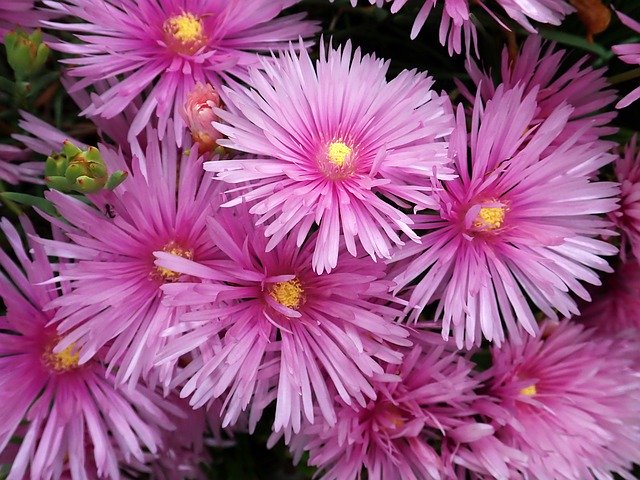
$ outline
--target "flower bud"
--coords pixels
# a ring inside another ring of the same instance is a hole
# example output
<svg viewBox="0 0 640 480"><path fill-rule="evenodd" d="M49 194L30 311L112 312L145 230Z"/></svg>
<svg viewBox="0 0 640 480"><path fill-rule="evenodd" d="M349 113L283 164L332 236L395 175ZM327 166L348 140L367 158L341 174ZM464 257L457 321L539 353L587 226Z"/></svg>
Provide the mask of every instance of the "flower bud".
<svg viewBox="0 0 640 480"><path fill-rule="evenodd" d="M214 113L214 108L221 107L222 103L220 97L214 88L209 84L204 84L198 83L192 91L188 94L183 111L183 117L191 133L193 141L198 143L200 152L211 152L215 150L217 146L217 140L223 137L221 133L213 127L212 123L218 120L218 116Z"/></svg>
<svg viewBox="0 0 640 480"><path fill-rule="evenodd" d="M65 192L75 191L81 193L94 193L104 188L112 189L119 185L127 176L127 172L117 171L109 177L107 167L98 149L94 147L82 150L67 140L63 144L61 152L50 155L47 159L45 166L45 181L49 187Z"/></svg>
<svg viewBox="0 0 640 480"><path fill-rule="evenodd" d="M8 63L14 71L17 79L21 80L32 77L35 74L43 67L49 55L50 51L49 47L42 42L42 34L39 29L35 30L31 35L27 35L23 30L17 29L6 34L4 40L7 56Z"/></svg>

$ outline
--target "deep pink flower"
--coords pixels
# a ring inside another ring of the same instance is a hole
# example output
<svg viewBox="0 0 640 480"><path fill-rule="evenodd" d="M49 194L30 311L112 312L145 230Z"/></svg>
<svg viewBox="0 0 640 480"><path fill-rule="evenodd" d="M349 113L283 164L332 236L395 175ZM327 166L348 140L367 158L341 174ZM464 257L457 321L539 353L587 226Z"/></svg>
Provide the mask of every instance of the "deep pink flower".
<svg viewBox="0 0 640 480"><path fill-rule="evenodd" d="M611 234L610 222L596 215L615 210L618 190L616 183L591 181L591 173L615 159L607 150L609 145L599 142L577 143L586 126L558 145L548 148L564 130L573 108L565 104L557 108L543 121L531 128L538 108L536 88L524 96L522 85L509 91L499 86L493 98L484 104L478 95L473 111L471 131L468 136L462 105L458 109L458 125L451 138L450 149L459 177L443 183L439 192L440 209L438 213L413 216L418 230L425 231L419 244L405 246L395 255L398 290L419 278L412 290L409 302L416 316L429 303L439 300L436 316L443 321L443 335L447 337L452 329L458 346L470 347L484 337L499 344L504 338L503 322L511 333L518 336L518 322L530 335L537 335L537 326L529 300L551 318L556 316L555 309L567 316L578 311L570 291L588 300L588 293L579 281L600 284L595 270L612 271L602 256L615 254L617 249L595 237Z"/></svg>
<svg viewBox="0 0 640 480"><path fill-rule="evenodd" d="M27 150L13 146L0 144L0 180L14 185L23 182L29 182L39 184L43 183L44 161L30 161L32 154Z"/></svg>
<svg viewBox="0 0 640 480"><path fill-rule="evenodd" d="M316 67L304 50L298 57L294 51L287 52L273 64L263 62L264 70L251 71L251 90L238 86L232 90L227 88L225 101L230 111L217 110L218 115L228 124L216 123L216 128L229 137L219 141L221 145L252 154L257 158L206 162L205 169L216 172L219 179L232 183L254 182L244 186L245 193L227 204L258 201L250 211L259 215L259 223L268 225L264 233L271 238L266 249L271 250L293 229L299 227L298 245L316 222L319 227L312 265L318 274L336 267L342 240L351 255L357 256L356 238L371 258L390 257L393 246L403 244L397 233L402 230L412 240L417 241L417 236L411 229L411 219L399 208L411 205L434 207L431 191L433 177L449 178L450 170L445 167L447 143L443 139L451 132L452 118L447 97L436 94L432 89L433 80L414 71L405 71L389 82L385 79L389 63L368 55L364 56L348 42L344 48L326 50L322 44Z"/></svg>
<svg viewBox="0 0 640 480"><path fill-rule="evenodd" d="M4 43L4 36L8 31L13 30L18 27L29 27L34 28L40 26L41 20L51 18L51 14L41 9L34 9L35 0L3 0L0 6L0 44Z"/></svg>
<svg viewBox="0 0 640 480"><path fill-rule="evenodd" d="M42 311L45 305L58 296L56 287L41 284L53 276L52 268L41 245L32 239L29 243L29 253L24 249L18 231L5 218L0 224L20 264L14 263L4 251L0 252L0 264L5 271L0 276L0 295L7 308L7 315L0 318L0 448L0 452L6 449L13 436L21 436L21 443L14 456L9 476L10 480L59 478L63 471L68 470L72 479L99 478L119 479L118 460L143 459L145 450L156 452L161 442L161 429L173 427L165 411L169 406L153 391L138 385L124 391L115 390L113 373L108 373L98 357L89 359L81 366L74 344L55 354L54 349L59 339L55 329L48 325L54 313ZM22 226L31 237L36 235L29 222L22 218ZM70 288L65 281L60 286L63 298Z"/></svg>
<svg viewBox="0 0 640 480"><path fill-rule="evenodd" d="M46 4L56 11L80 18L82 23L46 23L51 27L75 33L82 43L52 43L51 47L75 56L64 61L72 65L69 74L80 79L73 88L83 88L100 81L122 79L98 96L101 100L83 111L86 115L110 118L122 111L144 91L145 100L131 126L132 137L145 129L155 111L159 119L158 129L162 139L169 118L173 118L175 139L180 143L185 125L180 115L187 94L197 82L213 84L217 88L231 77L246 78L247 67L259 63L257 54L285 49L289 41L312 35L317 29L315 24L304 20L302 14L275 19L283 9L297 2L292 0L106 0L98 2L91 0L67 0L58 2L47 0Z"/></svg>
<svg viewBox="0 0 640 480"><path fill-rule="evenodd" d="M636 259L640 261L640 150L638 146L636 133L624 150L624 154L615 162L615 171L617 179L621 185L621 205L619 211L614 212L611 216L622 233L621 256L625 261L629 250Z"/></svg>
<svg viewBox="0 0 640 480"><path fill-rule="evenodd" d="M593 301L583 306L581 315L574 318L577 321L586 323L589 327L595 327L604 333L613 334L631 329L638 329L640 335L640 266L636 259L630 259L625 262L621 262L614 273L604 277L603 286L592 291Z"/></svg>
<svg viewBox="0 0 640 480"><path fill-rule="evenodd" d="M207 216L213 212L219 199L218 184L205 174L195 148L187 155L177 148L171 134L160 144L154 130L148 130L148 147L144 153L134 145L131 169L127 166L124 156L107 146L101 146L100 150L110 171L123 170L131 172L129 177L113 191L103 191L89 196L91 206L59 191L50 191L46 195L66 221L49 217L50 221L62 229L72 243L43 240L50 255L76 260L61 265L60 277L69 281L73 291L52 301L50 308L57 308L54 319L60 333L65 335L60 348L65 348L73 342L80 353L80 364L92 357L101 347L108 345L107 359L111 367L118 366L116 376L119 382L136 382L141 377L152 383L158 380L167 385L173 374L173 365L166 365L161 369L153 369L154 356L167 340L160 333L173 324L184 309L161 305L162 284L182 281L181 274L154 266L154 251L166 251L198 260L213 258L217 251L208 243L205 226Z"/></svg>
<svg viewBox="0 0 640 480"><path fill-rule="evenodd" d="M217 141L223 136L213 125L213 123L219 120L213 109L220 108L222 104L220 97L216 90L209 84L205 84L197 83L193 90L188 93L184 108L181 113L191 134L193 141L198 143L199 152L212 152L218 146Z"/></svg>
<svg viewBox="0 0 640 480"><path fill-rule="evenodd" d="M523 86L525 95L537 88L536 100L538 107L531 126L534 127L548 117L565 102L574 108L562 134L553 143L562 142L579 130L583 132L579 142L589 142L614 133L618 130L608 124L616 117L616 112L602 111L616 100L616 93L610 86L605 76L605 68L595 69L588 65L589 58L585 56L576 62L565 66L567 62L565 50L557 49L553 43L544 44L539 35L528 36L515 60L511 58L507 48L503 48L499 80L504 88L514 88L519 84ZM467 63L467 70L479 93L485 102L492 98L498 85L489 72L483 72L469 56ZM465 88L460 82L456 82L466 98L473 102L476 95ZM590 126L585 131L584 126ZM565 73L559 74L562 69Z"/></svg>
<svg viewBox="0 0 640 480"><path fill-rule="evenodd" d="M496 435L502 442L521 451L528 456L528 465L521 473L525 478L578 480L587 478L608 479L614 472L624 478L633 478L630 472L640 458L640 379L632 354L637 355L640 339L636 338L635 349L621 348L617 339L600 336L582 326L565 320L561 322L545 322L541 328L541 338L526 337L523 342L508 342L500 348L494 347L492 353L493 364L488 372L488 393L497 400L485 412L496 427Z"/></svg>
<svg viewBox="0 0 640 480"><path fill-rule="evenodd" d="M362 406L345 405L341 400L336 400L337 424L332 426L321 423L311 425L305 424L300 434L294 435L290 443L296 457L300 457L304 450L309 451L309 464L319 468L322 480L358 480L366 470L368 480L400 479L407 480L429 480L454 477L453 470L458 461L456 452L465 444L491 442L493 426L475 421L472 403L477 399L474 389L478 382L471 376L472 362L446 347L440 338L440 345L423 345L408 349L401 365L386 365L384 381L373 382L377 396ZM504 449L496 464L512 463L521 456L511 449ZM488 457L492 454L485 448Z"/></svg>
<svg viewBox="0 0 640 480"><path fill-rule="evenodd" d="M211 262L196 262L164 252L156 252L159 267L201 278L201 282L165 284L168 305L190 305L195 311L183 315L177 329L187 333L171 340L159 359L161 364L198 349L202 352L177 378L177 382L186 381L180 396L191 395L190 404L197 408L226 393L223 426L233 424L242 411L250 407L250 423L254 427L264 407L276 399L274 428L298 431L303 416L309 421L315 421L314 405L318 405L322 416L330 423L335 423L334 401L329 388L335 388L343 402L348 404L363 403L376 395L370 384L371 376L382 372L380 361L399 363L401 355L394 346L408 344L406 330L392 321L399 311L384 304L388 299L389 282L384 280L385 266L366 257L351 257L344 248L340 250L341 263L331 274L316 275L311 268L312 241L297 247L295 234L287 236L273 250L266 252L266 240L262 227L255 227L255 218L242 204L234 209L226 209L209 219L209 244L222 250L225 259Z"/></svg>
<svg viewBox="0 0 640 480"><path fill-rule="evenodd" d="M621 61L631 64L640 65L640 43L632 43L630 44L620 44L612 47L612 51L619 56ZM637 100L640 96L640 85L623 98L617 103L616 108L624 108ZM640 23L624 14L617 12L618 17L622 23L637 33L640 33Z"/></svg>

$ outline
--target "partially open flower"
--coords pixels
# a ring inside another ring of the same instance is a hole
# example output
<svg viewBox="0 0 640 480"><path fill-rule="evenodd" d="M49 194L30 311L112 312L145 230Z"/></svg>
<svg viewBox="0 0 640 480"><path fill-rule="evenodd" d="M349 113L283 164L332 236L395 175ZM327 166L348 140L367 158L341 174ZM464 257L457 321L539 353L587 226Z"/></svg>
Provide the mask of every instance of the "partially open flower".
<svg viewBox="0 0 640 480"><path fill-rule="evenodd" d="M222 106L222 102L215 88L210 84L206 84L198 83L188 95L184 106L183 117L191 133L193 141L198 143L200 153L211 152L217 147L217 140L224 136L213 126L213 122L218 121L218 117L213 110Z"/></svg>

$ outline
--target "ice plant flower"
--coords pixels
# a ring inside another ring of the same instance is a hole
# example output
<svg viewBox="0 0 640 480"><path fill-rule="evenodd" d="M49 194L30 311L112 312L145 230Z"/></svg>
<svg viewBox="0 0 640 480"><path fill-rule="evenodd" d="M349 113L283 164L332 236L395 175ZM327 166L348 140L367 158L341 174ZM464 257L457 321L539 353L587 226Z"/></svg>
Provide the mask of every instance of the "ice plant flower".
<svg viewBox="0 0 640 480"><path fill-rule="evenodd" d="M80 354L81 365L101 348L108 345L107 359L111 367L119 366L116 376L119 382L136 383L141 376L149 382L161 381L166 386L173 375L173 365L160 370L153 369L154 357L166 340L160 333L175 322L181 310L161 305L162 284L182 281L180 273L154 266L154 251L164 251L199 261L215 256L215 249L206 242L205 218L215 210L218 186L203 170L195 148L187 155L177 148L171 135L160 143L154 130L147 131L148 144L145 152L133 145L134 155L130 168L120 153L106 146L99 147L109 171L122 170L130 172L126 181L113 190L88 195L91 206L58 191L50 191L46 195L66 221L48 218L64 231L71 243L43 240L49 254L76 261L60 265L60 277L69 281L72 289L67 295L53 300L49 308L56 308L54 319L60 334L65 336L59 348L65 349L73 343Z"/></svg>
<svg viewBox="0 0 640 480"><path fill-rule="evenodd" d="M199 283L177 283L164 285L167 305L191 305L195 311L183 315L177 328L185 335L172 337L157 362L171 361L187 353L202 350L176 379L184 383L180 396L190 396L191 406L197 408L224 394L223 427L234 423L240 414L251 405L250 420L253 427L263 408L276 399L274 429L298 431L303 417L312 423L315 417L314 406L318 405L322 416L328 423L335 423L333 388L345 404L365 403L365 398L376 397L370 382L373 375L382 373L381 360L399 364L401 357L396 345L408 345L406 330L392 320L398 311L386 305L390 283L385 280L385 266L366 257L352 257L342 248L340 252L342 263L330 274L316 275L311 268L311 247L309 241L298 248L295 235L288 236L274 249L267 253L263 227L255 227L255 217L241 204L235 209L224 209L208 221L209 243L218 247L225 256L222 260L207 263L194 261L165 252L156 252L159 268L168 269L201 279Z"/></svg>
<svg viewBox="0 0 640 480"><path fill-rule="evenodd" d="M0 180L13 185L23 182L42 184L43 180L44 162L40 161L30 161L32 154L28 150L22 149L12 145L0 144Z"/></svg>
<svg viewBox="0 0 640 480"><path fill-rule="evenodd" d="M621 204L620 209L611 215L622 234L621 257L626 261L628 250L638 260L640 260L640 150L638 146L636 133L625 148L623 155L615 162L615 170L616 176L621 185Z"/></svg>
<svg viewBox="0 0 640 480"><path fill-rule="evenodd" d="M582 307L582 313L579 317L575 317L576 321L582 322L591 327L596 327L603 333L614 334L635 328L637 333L630 333L630 336L640 335L640 266L637 259L629 259L625 262L621 262L614 273L605 277L601 288L595 289L592 293L593 301Z"/></svg>
<svg viewBox="0 0 640 480"><path fill-rule="evenodd" d="M256 158L207 162L204 168L217 174L217 178L234 184L251 181L241 196L228 203L229 207L243 201L256 202L250 212L260 215L259 222L268 224L265 233L271 238L266 249L271 250L297 226L299 245L315 221L319 231L313 257L313 266L318 274L336 267L342 239L351 255L357 256L356 238L371 258L390 257L393 246L404 244L396 232L403 230L411 240L418 241L410 226L411 220L398 206L416 205L422 208L435 206L431 194L433 176L449 177L450 170L445 167L447 143L443 140L451 131L453 124L448 99L432 91L433 79L413 71L404 71L391 81L385 80L389 63L353 50L349 41L343 49L327 49L321 44L320 57L315 66L305 50L298 55L292 49L273 63L263 62L264 71L255 69L251 73L252 91L242 87L225 89L230 111L216 111L224 123L215 123L216 128L229 138L218 141L222 146L249 153Z"/></svg>
<svg viewBox="0 0 640 480"><path fill-rule="evenodd" d="M397 380L374 382L377 395L364 406L351 406L337 400L337 424L333 426L321 423L304 425L300 434L293 436L290 445L298 459L305 450L309 451L309 464L320 469L319 477L323 480L355 480L361 478L364 471L370 480L400 479L407 480L430 480L455 477L454 470L455 455L449 455L463 444L471 442L482 442L492 436L494 430L490 425L477 422L473 417L472 403L476 400L475 388L478 384L471 375L472 363L464 357L444 346L440 338L440 345L418 346L408 349L401 365L386 365L386 375ZM504 450L505 454L496 463L510 463L520 456L516 452Z"/></svg>
<svg viewBox="0 0 640 480"><path fill-rule="evenodd" d="M145 91L145 99L131 126L131 135L135 136L144 129L155 112L159 120L158 131L163 138L168 119L173 117L176 140L180 143L185 125L180 114L188 92L192 90L197 82L210 83L217 88L231 77L246 78L247 67L259 63L256 53L277 51L286 47L289 41L312 35L317 29L314 23L303 20L303 13L277 18L283 9L296 2L292 0L180 0L159 2L155 0L108 0L97 2L93 0L64 0L59 2L47 0L46 4L56 11L80 18L80 23L47 23L50 27L76 33L81 43L53 42L51 47L74 56L64 61L71 64L70 75L79 79L73 89L83 88L106 79L118 80L107 90L99 94L99 100L83 111L86 115L110 118L122 111Z"/></svg>
<svg viewBox="0 0 640 480"><path fill-rule="evenodd" d="M8 311L0 320L0 453L8 448L13 437L21 438L7 478L11 480L57 478L67 469L72 479L99 478L119 479L118 460L143 460L145 451L158 452L162 428L173 428L166 411L166 402L152 390L138 385L128 391L116 390L114 375L107 371L97 356L80 365L80 356L74 345L55 352L59 337L54 328L48 325L54 313L44 310L45 305L58 296L56 287L42 284L53 276L52 268L41 245L32 239L36 235L28 220L22 219L22 226L31 237L28 254L15 228L5 218L0 225L19 263L14 263L5 251L0 251L0 295ZM60 285L63 297L68 291L68 285L64 282Z"/></svg>
<svg viewBox="0 0 640 480"><path fill-rule="evenodd" d="M213 122L218 121L218 117L215 113L213 109L221 107L222 103L219 95L215 89L210 84L206 84L197 83L193 90L188 93L182 114L194 142L198 143L199 152L212 152L217 146L217 141L223 136L213 127Z"/></svg>
<svg viewBox="0 0 640 480"><path fill-rule="evenodd" d="M483 72L471 57L467 62L467 70L476 88L485 102L492 98L499 84L506 88L514 88L519 84L523 85L525 94L537 89L538 110L532 121L530 128L534 127L565 102L574 107L562 135L558 136L554 143L562 142L579 130L584 131L579 142L589 142L615 133L617 129L608 124L617 116L615 112L603 110L615 101L616 94L607 81L604 68L596 69L588 65L589 59L586 55L576 62L567 65L567 51L556 48L553 43L544 43L539 35L530 35L525 41L515 59L511 58L506 46L502 53L499 83L494 80L490 72ZM464 95L471 103L476 96L460 83L456 82ZM590 127L584 130L585 125Z"/></svg>
<svg viewBox="0 0 640 480"><path fill-rule="evenodd" d="M620 44L612 47L612 51L620 57L623 62L634 65L640 65L640 43L631 43L629 44ZM616 104L616 108L624 108L626 107L640 98L640 86L638 86ZM637 33L640 33L640 23L630 17L619 12L617 12L618 17L622 23Z"/></svg>
<svg viewBox="0 0 640 480"><path fill-rule="evenodd" d="M527 467L519 473L525 478L556 479L612 478L614 473L623 478L633 478L631 471L640 458L640 380L632 355L637 355L638 345L636 337L635 351L620 347L619 340L600 336L578 324L566 320L561 322L546 322L541 326L542 334L540 338L527 337L520 343L511 341L499 348L492 348L493 364L488 373L487 393L496 399L485 418L496 426L496 435L502 442L523 452L528 458Z"/></svg>
<svg viewBox="0 0 640 480"><path fill-rule="evenodd" d="M500 344L504 338L503 322L512 334L519 335L516 326L519 322L528 334L536 336L537 326L529 301L551 318L556 318L555 308L567 317L578 310L569 290L587 300L589 295L580 282L600 284L595 270L612 271L602 256L616 254L617 248L595 237L612 234L609 221L598 216L616 209L617 184L591 179L593 172L615 159L603 142L578 143L584 128L553 148L548 148L564 130L573 109L564 103L533 129L529 129L538 109L536 88L524 96L522 85L509 91L499 86L493 98L484 105L478 95L473 111L470 135L467 131L463 106L458 107L457 127L451 137L450 150L459 178L443 183L439 192L440 212L414 215L416 229L424 232L420 244L404 246L395 256L397 289L407 286L411 289L410 304L416 316L429 303L439 300L435 318L442 319L442 333L446 339L452 330L458 345L469 347L485 338Z"/></svg>
<svg viewBox="0 0 640 480"><path fill-rule="evenodd" d="M3 0L0 6L0 43L4 43L4 35L9 31L13 30L17 27L29 27L34 28L40 26L40 21L45 19L50 18L50 14L40 9L35 9L35 0Z"/></svg>

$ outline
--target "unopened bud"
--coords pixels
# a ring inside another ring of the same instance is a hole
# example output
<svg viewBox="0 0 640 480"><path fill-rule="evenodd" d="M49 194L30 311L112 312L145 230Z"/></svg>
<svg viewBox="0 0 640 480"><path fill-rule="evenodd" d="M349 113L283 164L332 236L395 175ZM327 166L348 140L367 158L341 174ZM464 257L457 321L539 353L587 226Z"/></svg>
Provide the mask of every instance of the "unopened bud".
<svg viewBox="0 0 640 480"><path fill-rule="evenodd" d="M30 35L20 29L16 29L7 33L4 38L5 45L8 63L14 71L17 79L21 80L29 78L38 72L44 65L49 55L50 51L49 47L42 42L42 33L38 28Z"/></svg>
<svg viewBox="0 0 640 480"><path fill-rule="evenodd" d="M183 115L185 121L191 133L193 141L198 143L200 152L211 152L215 150L217 146L217 141L224 136L211 124L219 119L218 117L213 110L222 106L220 97L214 88L209 84L204 84L198 83L192 91L188 94L184 108Z"/></svg>
<svg viewBox="0 0 640 480"><path fill-rule="evenodd" d="M75 191L81 193L94 193L104 188L112 189L119 185L127 176L127 172L117 171L109 176L107 167L98 149L94 147L82 150L67 140L63 144L61 152L50 155L47 159L45 165L45 181L49 187L65 192Z"/></svg>

